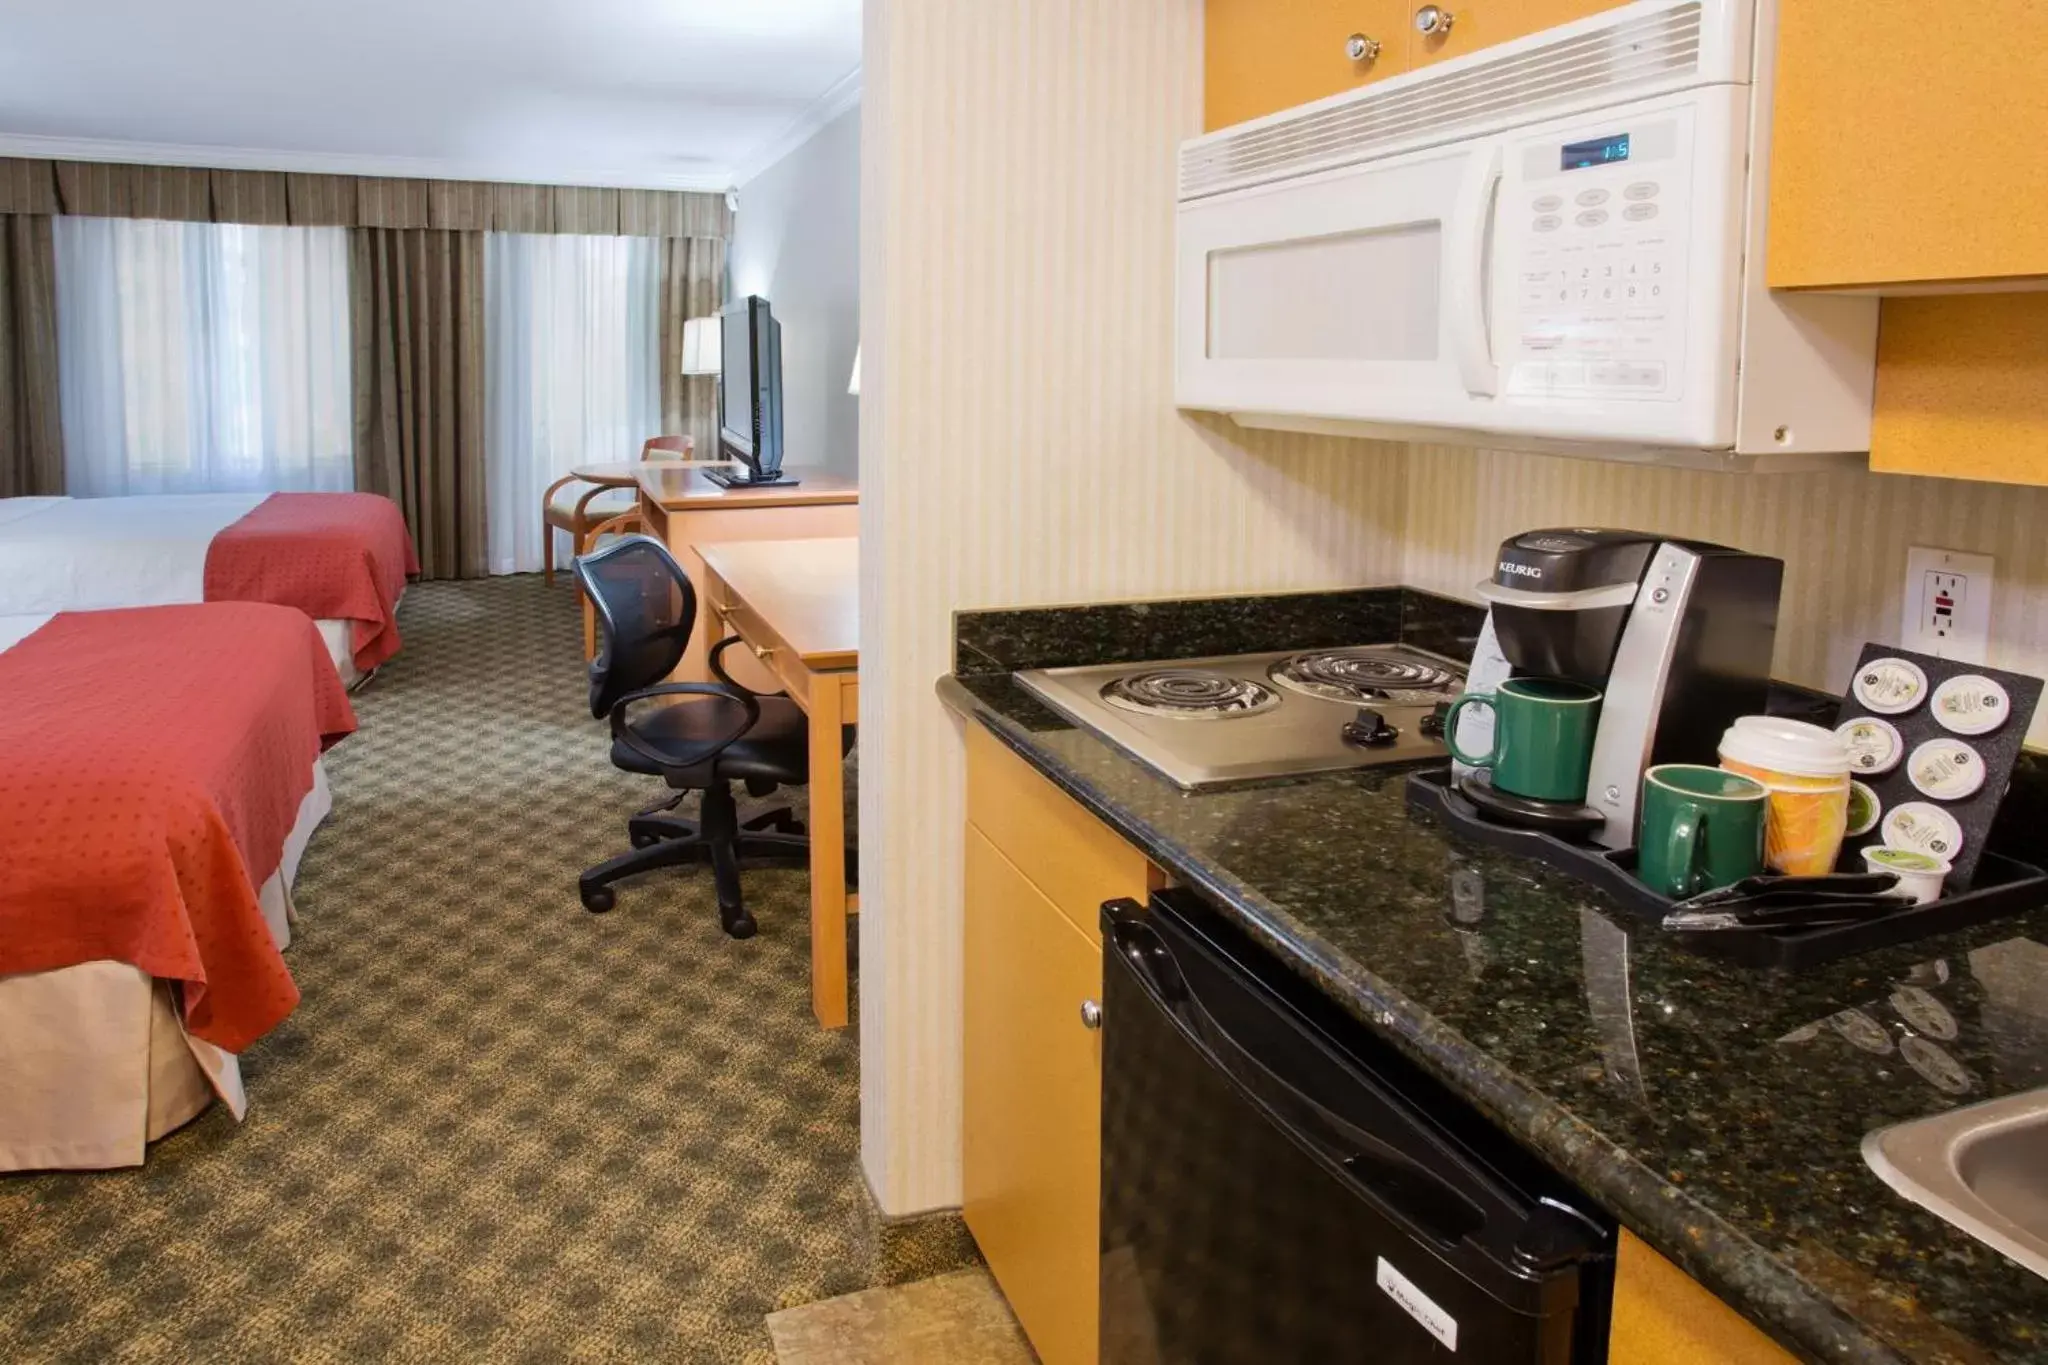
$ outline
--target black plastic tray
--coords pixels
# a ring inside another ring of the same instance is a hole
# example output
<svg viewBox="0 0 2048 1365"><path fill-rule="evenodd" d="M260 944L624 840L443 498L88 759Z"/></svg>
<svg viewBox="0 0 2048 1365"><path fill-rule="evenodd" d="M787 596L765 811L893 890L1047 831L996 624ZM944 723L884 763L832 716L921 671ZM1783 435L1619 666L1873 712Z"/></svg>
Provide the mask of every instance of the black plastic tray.
<svg viewBox="0 0 2048 1365"><path fill-rule="evenodd" d="M2048 872L1987 850L1971 890L1847 925L1809 929L1690 932L1669 936L1687 948L1757 966L1801 970L1849 956L1982 924L2048 904ZM1453 787L1450 769L1430 769L1410 774L1406 782L1406 803L1434 815L1459 835L1492 848L1535 859L1593 887L1661 932L1661 922L1676 904L1635 879L1635 849L1610 850L1489 821Z"/></svg>

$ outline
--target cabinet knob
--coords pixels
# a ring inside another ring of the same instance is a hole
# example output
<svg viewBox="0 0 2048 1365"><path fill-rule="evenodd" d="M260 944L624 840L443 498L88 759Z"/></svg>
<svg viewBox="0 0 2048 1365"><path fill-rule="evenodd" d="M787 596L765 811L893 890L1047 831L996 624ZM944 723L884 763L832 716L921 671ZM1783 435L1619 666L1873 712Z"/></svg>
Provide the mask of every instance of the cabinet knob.
<svg viewBox="0 0 2048 1365"><path fill-rule="evenodd" d="M1448 33L1454 25L1455 16L1452 12L1437 5L1431 4L1422 7L1415 12L1414 23L1417 32L1426 37L1440 37Z"/></svg>
<svg viewBox="0 0 2048 1365"><path fill-rule="evenodd" d="M1103 1019L1102 1006L1094 999L1084 999L1080 1006L1080 1019L1084 1028L1092 1031L1100 1029Z"/></svg>
<svg viewBox="0 0 2048 1365"><path fill-rule="evenodd" d="M1381 53L1382 45L1379 40L1363 33L1353 33L1346 39L1346 53L1353 62L1363 62L1376 60Z"/></svg>

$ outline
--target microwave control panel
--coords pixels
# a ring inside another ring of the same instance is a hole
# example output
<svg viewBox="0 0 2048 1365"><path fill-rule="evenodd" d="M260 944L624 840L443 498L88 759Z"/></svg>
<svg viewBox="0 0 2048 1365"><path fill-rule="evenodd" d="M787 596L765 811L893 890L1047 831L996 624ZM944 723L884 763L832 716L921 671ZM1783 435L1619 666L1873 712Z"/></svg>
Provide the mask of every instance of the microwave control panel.
<svg viewBox="0 0 2048 1365"><path fill-rule="evenodd" d="M1684 379L1685 313L1691 158L1689 119L1671 110L1509 146L1495 216L1497 270L1493 292L1493 333L1508 396L1650 401L1680 398Z"/></svg>

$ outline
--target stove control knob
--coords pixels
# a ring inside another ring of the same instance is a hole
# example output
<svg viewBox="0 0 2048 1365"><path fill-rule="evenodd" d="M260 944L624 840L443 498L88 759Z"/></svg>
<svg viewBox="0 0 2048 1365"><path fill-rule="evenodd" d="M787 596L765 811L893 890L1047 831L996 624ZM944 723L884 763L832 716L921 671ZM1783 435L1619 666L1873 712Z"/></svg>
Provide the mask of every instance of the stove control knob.
<svg viewBox="0 0 2048 1365"><path fill-rule="evenodd" d="M1379 712L1370 708L1360 708L1353 720L1344 727L1343 734L1349 742L1369 747L1385 747L1393 744L1399 739L1400 731L1388 723Z"/></svg>
<svg viewBox="0 0 2048 1365"><path fill-rule="evenodd" d="M1419 728L1422 735L1434 739L1441 739L1446 734L1448 717L1452 706L1451 702L1438 702L1433 707L1431 713L1420 721Z"/></svg>

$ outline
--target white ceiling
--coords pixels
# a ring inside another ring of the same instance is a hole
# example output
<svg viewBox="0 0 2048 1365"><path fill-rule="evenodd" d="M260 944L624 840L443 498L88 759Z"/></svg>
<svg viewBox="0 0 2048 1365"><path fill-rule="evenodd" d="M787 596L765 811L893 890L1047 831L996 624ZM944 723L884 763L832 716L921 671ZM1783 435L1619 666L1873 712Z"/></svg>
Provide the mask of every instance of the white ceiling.
<svg viewBox="0 0 2048 1365"><path fill-rule="evenodd" d="M742 182L801 134L852 104L859 91L861 0L68 0L0 0L0 154L608 185L719 189Z"/></svg>

